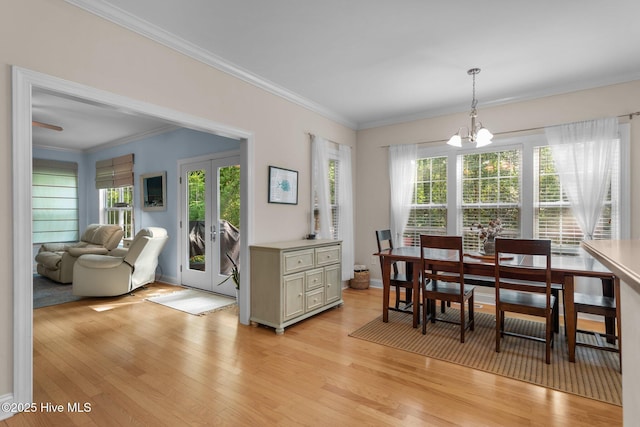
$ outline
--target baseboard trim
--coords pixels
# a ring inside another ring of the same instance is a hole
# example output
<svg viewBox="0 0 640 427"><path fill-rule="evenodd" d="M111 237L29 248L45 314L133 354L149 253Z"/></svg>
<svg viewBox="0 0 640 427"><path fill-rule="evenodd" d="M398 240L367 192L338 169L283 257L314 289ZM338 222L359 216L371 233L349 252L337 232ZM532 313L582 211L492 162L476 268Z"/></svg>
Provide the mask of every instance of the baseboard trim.
<svg viewBox="0 0 640 427"><path fill-rule="evenodd" d="M2 421L11 417L16 413L18 412L12 412L5 410L5 406L10 405L14 403L14 398L13 394L6 394L1 396L0 397L0 407L2 408L0 411L0 421Z"/></svg>

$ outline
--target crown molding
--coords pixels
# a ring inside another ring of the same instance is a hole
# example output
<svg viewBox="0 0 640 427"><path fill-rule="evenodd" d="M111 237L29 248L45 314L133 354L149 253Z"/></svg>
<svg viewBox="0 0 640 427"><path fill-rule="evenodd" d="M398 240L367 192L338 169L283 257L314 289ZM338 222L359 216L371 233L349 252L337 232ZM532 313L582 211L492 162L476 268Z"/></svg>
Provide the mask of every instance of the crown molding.
<svg viewBox="0 0 640 427"><path fill-rule="evenodd" d="M119 8L107 3L96 0L65 0L66 2L150 39L201 62L264 90L310 110L356 131L357 124L337 113L255 74L189 42L157 26L139 18Z"/></svg>
<svg viewBox="0 0 640 427"><path fill-rule="evenodd" d="M640 71L631 73L582 82L578 81L572 83L568 85L556 86L551 86L542 90L529 92L523 95L490 100L478 104L478 111L480 115L483 108L488 108L521 102L529 101L552 96L560 95L614 85L628 83L633 81L640 80ZM429 110L421 112L365 122L359 124L357 130L363 130L386 126L439 117L447 115L469 112L469 103Z"/></svg>

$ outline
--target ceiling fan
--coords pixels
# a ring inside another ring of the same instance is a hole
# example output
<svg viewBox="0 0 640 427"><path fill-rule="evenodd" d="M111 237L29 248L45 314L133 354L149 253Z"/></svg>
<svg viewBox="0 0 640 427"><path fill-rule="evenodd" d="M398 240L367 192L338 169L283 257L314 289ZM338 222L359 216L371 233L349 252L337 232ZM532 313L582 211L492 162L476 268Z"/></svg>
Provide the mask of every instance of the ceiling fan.
<svg viewBox="0 0 640 427"><path fill-rule="evenodd" d="M36 127L40 127L56 131L62 131L63 129L62 127L38 121L33 120L32 122L32 126Z"/></svg>

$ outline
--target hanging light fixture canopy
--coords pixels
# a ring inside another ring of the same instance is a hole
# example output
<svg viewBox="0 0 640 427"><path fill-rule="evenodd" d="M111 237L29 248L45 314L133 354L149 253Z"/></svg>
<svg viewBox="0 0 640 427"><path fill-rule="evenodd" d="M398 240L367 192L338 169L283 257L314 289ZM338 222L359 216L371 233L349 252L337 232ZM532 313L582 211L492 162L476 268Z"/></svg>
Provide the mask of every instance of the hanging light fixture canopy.
<svg viewBox="0 0 640 427"><path fill-rule="evenodd" d="M482 70L479 68L472 68L466 72L473 77L473 93L470 116L471 118L471 124L470 128L464 127L459 128L457 133L452 136L446 144L457 147L462 147L462 139L465 138L470 143L475 143L477 148L491 144L493 135L488 129L484 128L481 122L476 122L477 114L476 105L477 107L477 100L475 94L475 76ZM463 134L463 130L466 132Z"/></svg>

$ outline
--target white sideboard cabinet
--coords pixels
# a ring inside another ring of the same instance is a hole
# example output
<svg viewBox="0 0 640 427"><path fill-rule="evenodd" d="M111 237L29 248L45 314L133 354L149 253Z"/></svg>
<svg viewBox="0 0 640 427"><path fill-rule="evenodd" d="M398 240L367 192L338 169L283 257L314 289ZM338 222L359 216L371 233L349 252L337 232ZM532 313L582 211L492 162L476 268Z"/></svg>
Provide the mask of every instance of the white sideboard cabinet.
<svg viewBox="0 0 640 427"><path fill-rule="evenodd" d="M298 240L300 241L279 242L250 246L251 280L251 309L250 320L255 323L274 327L276 334L283 334L285 327L312 316L325 310L342 304L341 259L341 241L331 240Z"/></svg>

